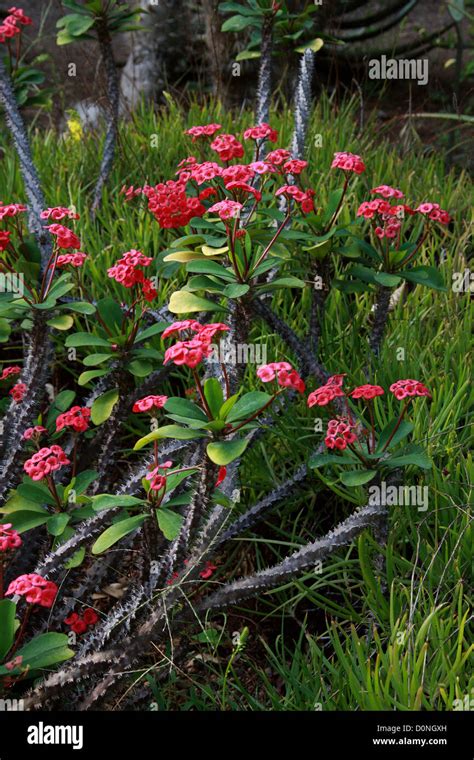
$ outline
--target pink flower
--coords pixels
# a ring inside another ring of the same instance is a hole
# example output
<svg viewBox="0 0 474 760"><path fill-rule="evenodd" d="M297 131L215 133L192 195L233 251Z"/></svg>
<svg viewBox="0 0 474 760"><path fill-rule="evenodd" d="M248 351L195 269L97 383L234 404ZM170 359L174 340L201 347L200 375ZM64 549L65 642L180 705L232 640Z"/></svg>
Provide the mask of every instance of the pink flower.
<svg viewBox="0 0 474 760"><path fill-rule="evenodd" d="M348 417L339 417L336 419L331 419L328 423L327 431L325 439L325 446L330 449L336 448L340 450L344 450L349 445L353 443L357 440L357 436L353 431L356 426L353 420Z"/></svg>
<svg viewBox="0 0 474 760"><path fill-rule="evenodd" d="M297 372L292 367L288 362L274 362L266 365L262 365L257 371L257 375L262 382L270 382L276 379L277 382L280 387L289 387L301 393L305 391L305 386L304 382Z"/></svg>
<svg viewBox="0 0 474 760"><path fill-rule="evenodd" d="M5 217L11 217L15 216L20 213L25 212L27 209L26 205L16 203L5 205L0 201L0 221Z"/></svg>
<svg viewBox="0 0 474 760"><path fill-rule="evenodd" d="M4 368L0 377L0 380L3 380L13 375L20 374L21 372L21 367L15 365L8 367Z"/></svg>
<svg viewBox="0 0 474 760"><path fill-rule="evenodd" d="M175 344L166 350L163 364L171 361L178 366L185 365L190 368L194 368L202 361L205 356L209 356L211 352L211 348L207 343L200 341L198 337L192 340L186 341L180 341Z"/></svg>
<svg viewBox="0 0 474 760"><path fill-rule="evenodd" d="M70 461L61 447L57 445L53 445L50 447L43 447L28 460L25 462L23 467L26 473L35 481L41 480L53 472L58 470L62 467L70 464Z"/></svg>
<svg viewBox="0 0 474 760"><path fill-rule="evenodd" d="M25 596L27 602L37 604L47 608L51 607L57 594L58 588L54 582L47 580L36 574L32 573L19 576L16 580L12 581L9 585L5 595L18 595Z"/></svg>
<svg viewBox="0 0 474 760"><path fill-rule="evenodd" d="M290 159L291 155L290 151L283 149L277 149L266 154L265 161L275 166L280 166Z"/></svg>
<svg viewBox="0 0 474 760"><path fill-rule="evenodd" d="M301 210L305 213L311 213L314 209L314 205L313 198L315 194L314 190L309 189L305 191L301 190L297 185L284 185L275 192L275 196L284 195L288 198L292 198L297 203L301 205Z"/></svg>
<svg viewBox="0 0 474 760"><path fill-rule="evenodd" d="M50 233L56 236L58 247L64 249L73 248L80 249L80 239L70 229L60 224L55 223L45 227L50 231Z"/></svg>
<svg viewBox="0 0 474 760"><path fill-rule="evenodd" d="M66 428L71 428L76 432L84 432L88 429L91 412L90 408L75 406L68 411L59 415L56 420L56 431L58 432Z"/></svg>
<svg viewBox="0 0 474 760"><path fill-rule="evenodd" d="M261 175L269 173L272 173L276 171L276 167L266 161L257 161L249 164L248 167L255 173Z"/></svg>
<svg viewBox="0 0 474 760"><path fill-rule="evenodd" d="M200 323L195 320L187 319L189 320L184 320L173 323L166 328L162 334L162 338L165 339L170 336L176 333L181 333L181 332L190 330L194 332L198 332L201 328Z"/></svg>
<svg viewBox="0 0 474 760"><path fill-rule="evenodd" d="M449 224L451 218L447 211L440 208L439 204L435 203L421 203L415 211L424 215L428 215L429 219L433 220L445 225Z"/></svg>
<svg viewBox="0 0 474 760"><path fill-rule="evenodd" d="M15 549L21 545L22 541L20 536L16 530L12 529L12 525L10 522L5 524L0 524L0 552L4 552Z"/></svg>
<svg viewBox="0 0 474 760"><path fill-rule="evenodd" d="M70 265L77 268L83 266L84 262L87 257L87 253L79 252L68 254L64 254L57 257L56 264L57 268L62 268L68 265Z"/></svg>
<svg viewBox="0 0 474 760"><path fill-rule="evenodd" d="M220 218L225 221L231 218L237 218L240 216L240 212L243 207L243 204L235 201L229 200L222 200L213 205L208 209L209 213L217 213Z"/></svg>
<svg viewBox="0 0 474 760"><path fill-rule="evenodd" d="M386 185L381 185L377 187L370 190L370 194L376 194L380 195L384 198L388 199L393 197L399 199L404 197L404 194L399 190L390 186Z"/></svg>
<svg viewBox="0 0 474 760"><path fill-rule="evenodd" d="M426 396L431 398L431 395L427 387L417 380L408 379L404 379L395 382L390 386L390 390L399 401L407 397L420 396Z"/></svg>
<svg viewBox="0 0 474 760"><path fill-rule="evenodd" d="M270 141L275 143L278 139L278 132L267 123L263 122L260 125L252 127L244 131L244 139L248 139L259 140L267 139Z"/></svg>
<svg viewBox="0 0 474 760"><path fill-rule="evenodd" d="M221 125L216 123L206 125L202 126L194 126L185 131L184 133L190 135L192 138L192 142L196 142L197 138L211 136L220 129L221 129Z"/></svg>
<svg viewBox="0 0 474 760"><path fill-rule="evenodd" d="M169 397L162 395L150 395L138 400L133 406L132 411L136 413L139 412L146 412L150 410L160 409L163 408Z"/></svg>
<svg viewBox="0 0 474 760"><path fill-rule="evenodd" d="M231 134L220 134L211 144L210 148L218 153L220 159L225 162L237 158L243 157L244 151L242 144Z"/></svg>
<svg viewBox="0 0 474 760"><path fill-rule="evenodd" d="M23 660L23 656L19 655L12 660L8 662L4 665L7 670L11 671L18 667L18 668L21 667Z"/></svg>
<svg viewBox="0 0 474 760"><path fill-rule="evenodd" d="M22 437L26 440L29 440L33 438L38 439L44 433L48 432L46 428L42 426L38 425L33 427L27 428L24 432Z"/></svg>
<svg viewBox="0 0 474 760"><path fill-rule="evenodd" d="M214 162L206 162L199 164L194 164L189 171L189 177L195 181L199 186L205 182L211 181L217 177L221 176L223 171L221 166ZM182 169L180 172L187 171Z"/></svg>
<svg viewBox="0 0 474 760"><path fill-rule="evenodd" d="M366 384L355 388L349 395L356 399L362 398L368 400L375 398L376 396L380 396L384 394L384 390L381 386L375 385Z"/></svg>
<svg viewBox="0 0 474 760"><path fill-rule="evenodd" d="M315 405L324 406L333 401L335 398L345 396L345 394L340 386L335 382L331 382L328 379L327 383L309 394L307 404L310 408Z"/></svg>
<svg viewBox="0 0 474 760"><path fill-rule="evenodd" d="M229 182L243 182L245 183L252 179L255 175L256 171L253 167L256 165L252 164L248 165L240 164L234 164L223 169L221 175L225 185L227 186Z"/></svg>
<svg viewBox="0 0 474 760"><path fill-rule="evenodd" d="M72 219L76 220L80 218L80 215L70 209L66 207L51 207L41 212L40 217L43 219L47 219L51 218L55 221L58 221L66 217Z"/></svg>
<svg viewBox="0 0 474 760"><path fill-rule="evenodd" d="M14 385L9 392L13 399L16 403L20 403L23 399L27 391L27 385L21 382Z"/></svg>
<svg viewBox="0 0 474 760"><path fill-rule="evenodd" d="M125 201L129 201L139 195L143 193L143 188L140 187L136 188L133 185L129 186L123 185L119 193L125 195Z"/></svg>
<svg viewBox="0 0 474 760"><path fill-rule="evenodd" d="M339 168L345 171L352 171L359 175L364 172L366 168L360 156L346 152L336 152L330 168Z"/></svg>
<svg viewBox="0 0 474 760"><path fill-rule="evenodd" d="M289 174L298 175L308 166L308 162L303 160L295 159L291 159L286 162L283 166L284 171Z"/></svg>
<svg viewBox="0 0 474 760"><path fill-rule="evenodd" d="M146 479L150 481L150 490L158 491L166 487L166 475L161 473L160 474L160 470L164 470L168 469L173 466L171 461L167 461L162 464L160 464L156 467L152 469L146 477Z"/></svg>
<svg viewBox="0 0 474 760"><path fill-rule="evenodd" d="M260 201L262 197L262 193L250 185L244 182L238 181L232 181L228 182L226 186L228 190L240 190L245 193L253 194L256 200Z"/></svg>

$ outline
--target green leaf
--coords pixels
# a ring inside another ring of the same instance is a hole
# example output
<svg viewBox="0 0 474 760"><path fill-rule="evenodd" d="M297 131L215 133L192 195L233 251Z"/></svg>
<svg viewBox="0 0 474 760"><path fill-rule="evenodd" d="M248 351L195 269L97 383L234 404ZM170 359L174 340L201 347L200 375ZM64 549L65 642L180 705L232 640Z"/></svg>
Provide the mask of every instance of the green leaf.
<svg viewBox="0 0 474 760"><path fill-rule="evenodd" d="M112 333L119 333L124 316L121 307L111 298L107 297L99 300L97 303L97 308L100 316Z"/></svg>
<svg viewBox="0 0 474 760"><path fill-rule="evenodd" d="M431 461L424 450L420 446L412 445L405 448L404 453L385 459L382 465L392 468L402 467L410 465L414 465L423 469L431 469L432 465Z"/></svg>
<svg viewBox="0 0 474 760"><path fill-rule="evenodd" d="M207 453L212 462L220 466L225 466L242 455L246 449L248 444L248 440L242 439L241 440L223 441L218 441L207 444Z"/></svg>
<svg viewBox="0 0 474 760"><path fill-rule="evenodd" d="M130 373L137 377L146 377L151 373L153 369L153 365L151 362L141 359L136 359L125 365Z"/></svg>
<svg viewBox="0 0 474 760"><path fill-rule="evenodd" d="M138 332L134 342L135 343L148 339L164 331L164 329L168 326L168 322L159 322L142 331Z"/></svg>
<svg viewBox="0 0 474 760"><path fill-rule="evenodd" d="M48 488L40 483L24 483L17 487L17 493L27 500L40 504L47 504L54 505L55 501Z"/></svg>
<svg viewBox="0 0 474 760"><path fill-rule="evenodd" d="M305 288L305 282L298 278L291 276L287 276L285 277L278 278L269 283L262 286L256 286L262 290L269 290L283 287L288 288Z"/></svg>
<svg viewBox="0 0 474 760"><path fill-rule="evenodd" d="M91 497L92 504L94 511L99 511L119 507L134 507L146 504L146 501L130 495L122 494L112 495L114 494L99 494Z"/></svg>
<svg viewBox="0 0 474 760"><path fill-rule="evenodd" d="M328 454L324 453L322 454L318 454L311 456L308 462L308 467L314 469L332 464L354 464L354 459L348 455L344 455Z"/></svg>
<svg viewBox="0 0 474 760"><path fill-rule="evenodd" d="M73 318L69 315L59 315L47 320L47 324L52 327L59 330L64 331L68 330L73 326L74 322Z"/></svg>
<svg viewBox="0 0 474 760"><path fill-rule="evenodd" d="M180 397L169 397L164 406L165 410L173 414L181 416L181 417L202 422L207 422L208 419L203 410L192 401L188 399L184 399Z"/></svg>
<svg viewBox="0 0 474 760"><path fill-rule="evenodd" d="M448 9L453 20L458 24L463 21L464 16L469 15L465 13L465 5L464 0L449 0L448 5Z"/></svg>
<svg viewBox="0 0 474 760"><path fill-rule="evenodd" d="M86 550L85 547L81 547L80 549L76 551L64 565L65 569L73 569L81 565L84 559Z"/></svg>
<svg viewBox="0 0 474 760"><path fill-rule="evenodd" d="M87 332L78 332L66 337L65 346L68 347L95 346L107 347L110 351L111 347L109 342L103 338Z"/></svg>
<svg viewBox="0 0 474 760"><path fill-rule="evenodd" d="M203 311L225 311L225 308L207 299L197 296L189 291L182 290L172 292L169 303L168 308L171 313L182 314Z"/></svg>
<svg viewBox="0 0 474 760"><path fill-rule="evenodd" d="M239 298L244 295L250 290L250 286L244 283L243 284L235 283L231 283L224 288L223 293L226 297L231 298Z"/></svg>
<svg viewBox="0 0 474 760"><path fill-rule="evenodd" d="M132 450L140 450L149 443L162 438L170 438L180 440L188 440L206 437L204 433L194 430L188 428L184 428L177 425L169 425L159 428L138 440Z"/></svg>
<svg viewBox="0 0 474 760"><path fill-rule="evenodd" d="M424 285L433 289L445 292L447 291L442 275L435 267L429 266L418 266L405 271L399 271L398 274L404 279L414 283Z"/></svg>
<svg viewBox="0 0 474 760"><path fill-rule="evenodd" d="M79 313L87 315L93 315L96 311L96 305L86 302L76 301L78 302L70 302L66 304L62 304L58 305L58 308L68 310Z"/></svg>
<svg viewBox="0 0 474 760"><path fill-rule="evenodd" d="M54 400L53 407L55 410L59 410L59 412L65 412L72 404L76 396L76 392L67 390L59 393Z"/></svg>
<svg viewBox="0 0 474 760"><path fill-rule="evenodd" d="M309 42L302 46L296 48L296 52L300 53L304 53L306 50L310 50L314 52L318 52L322 48L324 44L324 40L318 37Z"/></svg>
<svg viewBox="0 0 474 760"><path fill-rule="evenodd" d="M92 547L92 553L96 555L105 551L122 538L139 528L148 516L149 515L139 515L124 519L112 525L103 532L95 542Z"/></svg>
<svg viewBox="0 0 474 760"><path fill-rule="evenodd" d="M345 485L351 487L362 485L370 481L377 475L377 471L373 470L355 470L351 471L342 472L340 476L340 481Z"/></svg>
<svg viewBox="0 0 474 760"><path fill-rule="evenodd" d="M47 529L50 534L54 536L59 536L62 534L70 519L70 515L65 513L61 513L52 516L48 519L47 524Z"/></svg>
<svg viewBox="0 0 474 760"><path fill-rule="evenodd" d="M385 287L394 287L398 285L401 281L400 277L389 273L383 272L378 272L374 274L374 279L376 283Z"/></svg>
<svg viewBox="0 0 474 760"><path fill-rule="evenodd" d="M242 15L235 15L226 20L222 25L221 30L223 32L227 32L234 33L241 32L249 26L254 26L259 23L253 18L248 16L246 17Z"/></svg>
<svg viewBox="0 0 474 760"><path fill-rule="evenodd" d="M226 280L235 281L235 274L227 269L222 265L212 260L204 259L189 262L186 266L186 270L191 273L204 274L212 275Z"/></svg>
<svg viewBox="0 0 474 760"><path fill-rule="evenodd" d="M111 359L112 353L94 353L96 354L91 354L87 356L83 359L83 364L88 367L91 366L96 366L102 363Z"/></svg>
<svg viewBox="0 0 474 760"><path fill-rule="evenodd" d="M156 510L156 514L158 525L163 534L167 540L174 540L179 534L184 518L180 515L168 509L161 507Z"/></svg>
<svg viewBox="0 0 474 760"><path fill-rule="evenodd" d="M22 668L29 666L30 670L33 671L39 668L46 668L69 659L74 656L75 652L68 648L68 638L66 634L52 632L48 632L34 638L16 652L16 656L22 656ZM8 675L10 671L4 667L0 667L0 675Z"/></svg>
<svg viewBox="0 0 474 760"><path fill-rule="evenodd" d="M119 398L119 390L115 388L105 392L94 400L91 409L91 416L92 422L96 425L100 425L111 416L113 409Z"/></svg>
<svg viewBox="0 0 474 760"><path fill-rule="evenodd" d="M77 383L81 386L85 385L93 379L104 376L108 373L108 370L90 370L84 372L80 374Z"/></svg>
<svg viewBox="0 0 474 760"><path fill-rule="evenodd" d="M400 424L390 443L390 447L394 446L413 431L414 426L409 420L403 420ZM377 448L377 452L380 453L389 439L398 422L399 417L395 417L389 422L381 432Z"/></svg>
<svg viewBox="0 0 474 760"><path fill-rule="evenodd" d="M231 396L223 403L219 412L219 420L225 420L230 411L236 403L239 397L239 393Z"/></svg>
<svg viewBox="0 0 474 760"><path fill-rule="evenodd" d="M13 644L16 627L15 618L16 608L16 604L10 600L4 599L0 601L0 660L2 660L11 648Z"/></svg>
<svg viewBox="0 0 474 760"><path fill-rule="evenodd" d="M258 411L270 401L271 397L269 394L259 391L253 391L246 394L239 399L232 408L226 419L227 422L232 422L246 419L254 414Z"/></svg>
<svg viewBox="0 0 474 760"><path fill-rule="evenodd" d="M217 418L220 410L224 402L224 397L221 385L217 378L208 378L204 384L204 395L205 397L211 412L214 418Z"/></svg>
<svg viewBox="0 0 474 760"><path fill-rule="evenodd" d="M17 511L10 514L8 520L12 524L14 529L21 533L43 524L47 522L50 516L50 514L45 511L41 513L38 511L28 511Z"/></svg>
<svg viewBox="0 0 474 760"><path fill-rule="evenodd" d="M87 489L97 478L99 474L96 470L85 470L78 474L74 480L74 484L73 487L77 495L83 494Z"/></svg>

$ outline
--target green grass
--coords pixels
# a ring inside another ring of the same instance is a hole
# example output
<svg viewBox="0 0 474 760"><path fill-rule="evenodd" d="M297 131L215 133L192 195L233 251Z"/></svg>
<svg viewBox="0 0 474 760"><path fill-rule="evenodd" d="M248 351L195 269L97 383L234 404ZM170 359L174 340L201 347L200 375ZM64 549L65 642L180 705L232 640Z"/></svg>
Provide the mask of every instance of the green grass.
<svg viewBox="0 0 474 760"><path fill-rule="evenodd" d="M473 465L470 453L471 355L472 314L468 293L454 293L450 286L453 272L464 271L469 224L469 180L463 172L446 174L442 154L419 149L404 155L386 141L373 120L358 134L356 103L348 102L336 111L325 97L316 104L308 140L309 179L321 207L339 179L328 171L334 150L349 150L362 154L368 170L352 187L347 206L352 216L370 187L384 183L403 189L409 203L435 200L454 215L454 229L423 248L423 263L439 265L448 286L446 294L417 286L391 315L379 365L371 380L385 386L402 377L417 377L433 391L432 403L417 402L413 418L415 439L425 442L435 467L421 478L416 470L409 471L409 481L429 486L429 510L419 513L412 507L392 507L389 539L385 554L388 590L384 595L373 569L377 547L369 534L325 562L320 573L309 573L259 598L248 607L195 622L185 634L188 654L180 668L170 666L173 651L150 655L150 670L136 675L150 682L157 709L310 710L366 709L451 710L455 699L463 699L474 687L468 664L472 538L469 505L472 501ZM193 124L218 121L235 134L252 123L252 113L224 114L219 106L191 104L185 115L171 100L165 109L141 109L120 130L119 151L97 223L91 222L87 208L97 172L101 139L91 134L78 143L36 130L31 140L48 205L74 205L81 214L80 232L90 259L87 271L95 298L114 288L105 270L122 251L135 247L155 256L168 245L169 237L138 204L125 204L118 191L123 184L155 183L173 176L177 163L192 150L182 130ZM327 474L317 475L251 535L233 542L220 556L218 581L265 567L332 526L365 500L364 488L346 489ZM319 443L322 435L314 432L314 412L301 400L270 430L244 462L242 474L242 501L249 504L285 480ZM333 290L328 302L321 349L328 370L347 373L353 383L363 382L372 299L368 294L348 295ZM305 291L297 303L286 290L275 296L274 307L302 334L307 322L309 293ZM14 153L9 149L0 163L2 201L25 199ZM263 324L255 324L251 340L266 342L269 361L292 354ZM289 142L292 125L289 112L273 114L271 122L280 131L282 147ZM245 648L228 667L233 651L232 634L246 626L251 630ZM160 295L164 302L182 277L162 282ZM251 368L247 378L249 390L256 381ZM214 629L210 642L201 632ZM315 147L317 134L322 135L322 147Z"/></svg>

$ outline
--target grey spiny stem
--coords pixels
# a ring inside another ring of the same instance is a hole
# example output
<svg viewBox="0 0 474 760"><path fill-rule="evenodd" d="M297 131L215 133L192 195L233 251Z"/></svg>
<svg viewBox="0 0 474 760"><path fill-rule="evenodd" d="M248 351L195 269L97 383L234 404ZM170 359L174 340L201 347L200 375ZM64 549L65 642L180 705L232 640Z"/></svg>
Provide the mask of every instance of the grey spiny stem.
<svg viewBox="0 0 474 760"><path fill-rule="evenodd" d="M257 90L256 117L256 124L260 124L263 122L269 123L272 88L272 62L273 40L273 17L265 19L262 29L262 33L261 54ZM263 145L260 157L262 160L264 147Z"/></svg>
<svg viewBox="0 0 474 760"><path fill-rule="evenodd" d="M33 160L25 126L17 104L10 78L2 58L0 56L0 101L4 106L7 125L11 134L19 159L19 164L24 183L25 192L28 200L29 226L30 230L35 236L41 255L42 272L46 267L52 252L52 244L50 234L44 227L39 214L46 206L36 169Z"/></svg>
<svg viewBox="0 0 474 760"><path fill-rule="evenodd" d="M370 348L376 358L379 356L381 346L389 312L390 304L391 288L379 285L375 307L374 322L369 342Z"/></svg>
<svg viewBox="0 0 474 760"><path fill-rule="evenodd" d="M294 128L290 150L294 158L303 159L305 154L305 147L306 137L311 109L311 104L312 98L311 87L314 64L314 53L310 50L306 50L301 59L294 104Z"/></svg>
<svg viewBox="0 0 474 760"><path fill-rule="evenodd" d="M381 510L380 505L369 505L354 513L326 535L305 546L275 566L266 569L254 575L226 585L201 601L196 609L201 612L213 609L226 607L258 594L274 587L293 578L296 574L313 567L316 563L343 546L350 544L355 537L368 527L377 525L380 518Z"/></svg>
<svg viewBox="0 0 474 760"><path fill-rule="evenodd" d="M107 118L107 129L102 160L98 179L96 185L91 209L93 218L100 206L103 188L109 176L113 163L118 133L118 122L120 99L120 91L119 80L113 52L112 43L109 31L105 21L97 29L101 55L105 70L109 103L109 110Z"/></svg>

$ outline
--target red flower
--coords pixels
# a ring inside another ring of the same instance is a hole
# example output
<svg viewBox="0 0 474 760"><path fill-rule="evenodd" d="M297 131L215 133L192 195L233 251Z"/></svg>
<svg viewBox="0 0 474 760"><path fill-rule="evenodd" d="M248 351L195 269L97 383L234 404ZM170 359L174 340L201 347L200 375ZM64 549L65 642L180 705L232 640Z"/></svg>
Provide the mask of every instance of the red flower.
<svg viewBox="0 0 474 760"><path fill-rule="evenodd" d="M192 142L196 142L197 138L211 136L220 129L221 129L221 125L216 123L200 126L194 126L185 131L184 134L189 134L192 138Z"/></svg>
<svg viewBox="0 0 474 760"><path fill-rule="evenodd" d="M0 230L0 251L5 251L9 244L10 244L10 240L11 232L6 230Z"/></svg>
<svg viewBox="0 0 474 760"><path fill-rule="evenodd" d="M357 437L353 430L356 426L354 422L348 417L340 417L336 419L331 419L328 423L327 432L325 440L326 447L330 449L336 448L343 451L348 445L354 443L357 439Z"/></svg>
<svg viewBox="0 0 474 760"><path fill-rule="evenodd" d="M314 209L314 204L313 199L315 192L310 189L303 191L295 185L284 185L275 192L275 196L284 195L288 198L292 198L297 203L301 205L301 210L305 213L311 213Z"/></svg>
<svg viewBox="0 0 474 760"><path fill-rule="evenodd" d="M166 474L161 473L160 470L164 470L168 469L173 466L171 461L167 461L153 468L145 478L150 481L150 490L158 491L166 487Z"/></svg>
<svg viewBox="0 0 474 760"><path fill-rule="evenodd" d="M426 396L431 398L431 395L427 387L417 380L408 379L404 379L395 382L390 386L390 390L399 401L407 397L420 396Z"/></svg>
<svg viewBox="0 0 474 760"><path fill-rule="evenodd" d="M451 218L447 211L441 209L438 203L421 203L415 211L424 215L428 215L429 219L433 221L437 221L444 225L449 224Z"/></svg>
<svg viewBox="0 0 474 760"><path fill-rule="evenodd" d="M178 181L168 180L165 184L161 183L153 187L147 186L142 189L148 200L148 208L153 213L161 228L169 229L187 225L192 218L202 216L206 210L199 198L186 196L186 180L180 178Z"/></svg>
<svg viewBox="0 0 474 760"><path fill-rule="evenodd" d="M305 386L304 382L297 372L291 366L288 362L275 362L260 366L257 372L257 376L264 382L270 382L276 379L280 387L289 387L294 389L301 393L305 391Z"/></svg>
<svg viewBox="0 0 474 760"><path fill-rule="evenodd" d="M217 566L212 563L209 561L207 561L204 570L199 573L199 575L201 578L206 580L212 577L213 573L217 570Z"/></svg>
<svg viewBox="0 0 474 760"><path fill-rule="evenodd" d="M24 464L24 470L33 480L37 481L42 479L51 473L58 470L64 466L70 464L70 461L61 447L57 445L53 445L50 447L43 447L28 460Z"/></svg>
<svg viewBox="0 0 474 760"><path fill-rule="evenodd" d="M16 366L12 366L4 368L0 377L0 380L3 380L7 378L12 375L20 374L21 372L21 367L14 365Z"/></svg>
<svg viewBox="0 0 474 760"><path fill-rule="evenodd" d="M370 190L370 194L376 194L380 195L384 198L388 199L393 197L399 199L404 197L404 194L399 190L390 186L386 185L381 185L377 187Z"/></svg>
<svg viewBox="0 0 474 760"><path fill-rule="evenodd" d="M86 632L88 628L93 626L98 622L99 618L95 611L91 608L87 608L81 617L78 613L74 612L64 619L65 624L71 627L71 630L78 634Z"/></svg>
<svg viewBox="0 0 474 760"><path fill-rule="evenodd" d="M346 152L336 152L330 168L340 168L346 171L352 171L359 175L364 172L366 168L360 156Z"/></svg>
<svg viewBox="0 0 474 760"><path fill-rule="evenodd" d="M5 552L14 549L18 547L22 544L22 540L20 536L16 530L12 529L12 523L7 523L5 524L0 524L0 552Z"/></svg>
<svg viewBox="0 0 474 760"><path fill-rule="evenodd" d="M308 166L308 162L303 160L295 159L291 159L283 165L284 172L294 175L298 175Z"/></svg>
<svg viewBox="0 0 474 760"><path fill-rule="evenodd" d="M275 143L278 139L278 132L267 123L263 122L260 125L252 127L244 131L244 139L248 139L259 140L267 139L270 141Z"/></svg>
<svg viewBox="0 0 474 760"><path fill-rule="evenodd" d="M25 212L27 209L26 205L16 203L5 205L0 201L0 221L5 217L11 217L15 216L20 213Z"/></svg>
<svg viewBox="0 0 474 760"><path fill-rule="evenodd" d="M236 138L236 137L230 134L221 134L212 142L210 147L218 153L219 157L222 161L229 161L235 158L241 158L244 154L244 150L242 145Z"/></svg>
<svg viewBox="0 0 474 760"><path fill-rule="evenodd" d="M13 399L16 403L20 403L23 399L26 393L27 388L26 384L20 382L14 385L9 392Z"/></svg>
<svg viewBox="0 0 474 760"><path fill-rule="evenodd" d="M163 408L163 407L168 399L168 397L163 395L150 395L138 400L133 406L132 411L135 412L145 412L151 410Z"/></svg>
<svg viewBox="0 0 474 760"><path fill-rule="evenodd" d="M57 257L56 264L57 268L62 268L68 265L70 265L77 268L83 266L84 262L87 257L87 253L79 252L68 254L64 254Z"/></svg>
<svg viewBox="0 0 474 760"><path fill-rule="evenodd" d="M223 200L218 202L211 206L208 210L211 213L217 213L220 218L225 221L231 218L237 218L240 216L240 212L244 204L235 201L229 200Z"/></svg>
<svg viewBox="0 0 474 760"><path fill-rule="evenodd" d="M51 233L57 237L57 244L59 248L67 249L71 248L80 249L80 241L73 231L60 224L55 223L46 227Z"/></svg>
<svg viewBox="0 0 474 760"><path fill-rule="evenodd" d="M335 398L345 396L345 394L341 387L335 382L330 382L331 378L327 383L314 391L309 395L307 403L309 408L315 405L324 406L333 401Z"/></svg>
<svg viewBox="0 0 474 760"><path fill-rule="evenodd" d="M254 165L234 164L221 170L221 175L226 187L229 182L243 182L245 183L252 179L255 175Z"/></svg>
<svg viewBox="0 0 474 760"><path fill-rule="evenodd" d="M257 190L250 185L244 182L240 181L232 181L227 183L226 187L230 190L240 190L244 192L244 193L248 193L253 194L256 200L259 201L261 200L262 196L261 192Z"/></svg>
<svg viewBox="0 0 474 760"><path fill-rule="evenodd" d="M86 608L82 616L84 621L88 626L92 626L96 624L98 622L99 618L96 612L91 608Z"/></svg>
<svg viewBox="0 0 474 760"><path fill-rule="evenodd" d="M219 468L218 474L217 481L216 479L215 487L217 487L223 482L226 477L227 473L227 469L224 465Z"/></svg>
<svg viewBox="0 0 474 760"><path fill-rule="evenodd" d="M23 434L23 439L28 440L34 438L38 440L42 433L48 432L46 428L42 426L38 425L37 426L31 427L26 429Z"/></svg>
<svg viewBox="0 0 474 760"><path fill-rule="evenodd" d="M202 360L206 356L210 356L211 349L209 344L200 340L198 336L191 341L180 341L175 344L166 350L163 364L171 361L178 366L185 365L191 368L196 367Z"/></svg>
<svg viewBox="0 0 474 760"><path fill-rule="evenodd" d="M8 588L4 595L18 595L25 596L26 602L37 604L44 607L51 608L58 590L57 586L54 582L47 580L36 574L32 573L20 576L9 584Z"/></svg>
<svg viewBox="0 0 474 760"><path fill-rule="evenodd" d="M380 396L384 394L384 390L381 386L375 385L366 384L355 388L349 395L355 399L362 398L368 400L375 398L376 396Z"/></svg>
<svg viewBox="0 0 474 760"><path fill-rule="evenodd" d="M72 219L76 220L80 218L80 215L70 209L66 207L51 207L41 212L40 217L43 219L47 219L51 218L55 221L58 221L66 217Z"/></svg>
<svg viewBox="0 0 474 760"><path fill-rule="evenodd" d="M192 179L199 185L203 184L203 183L214 179L221 176L222 172L221 166L214 162L204 162L204 163L192 165L189 169L181 169L180 172L187 172L190 179Z"/></svg>
<svg viewBox="0 0 474 760"><path fill-rule="evenodd" d="M56 433L67 427L71 428L76 432L84 432L88 429L91 412L90 408L75 406L68 411L59 415L56 420Z"/></svg>
<svg viewBox="0 0 474 760"><path fill-rule="evenodd" d="M189 320L184 320L173 323L166 328L162 334L162 338L164 339L175 333L179 333L190 330L194 332L198 332L201 328L200 323L195 320L187 319Z"/></svg>
<svg viewBox="0 0 474 760"><path fill-rule="evenodd" d="M265 156L265 161L273 165L278 166L283 164L291 158L291 152L285 149L277 149L270 152Z"/></svg>

